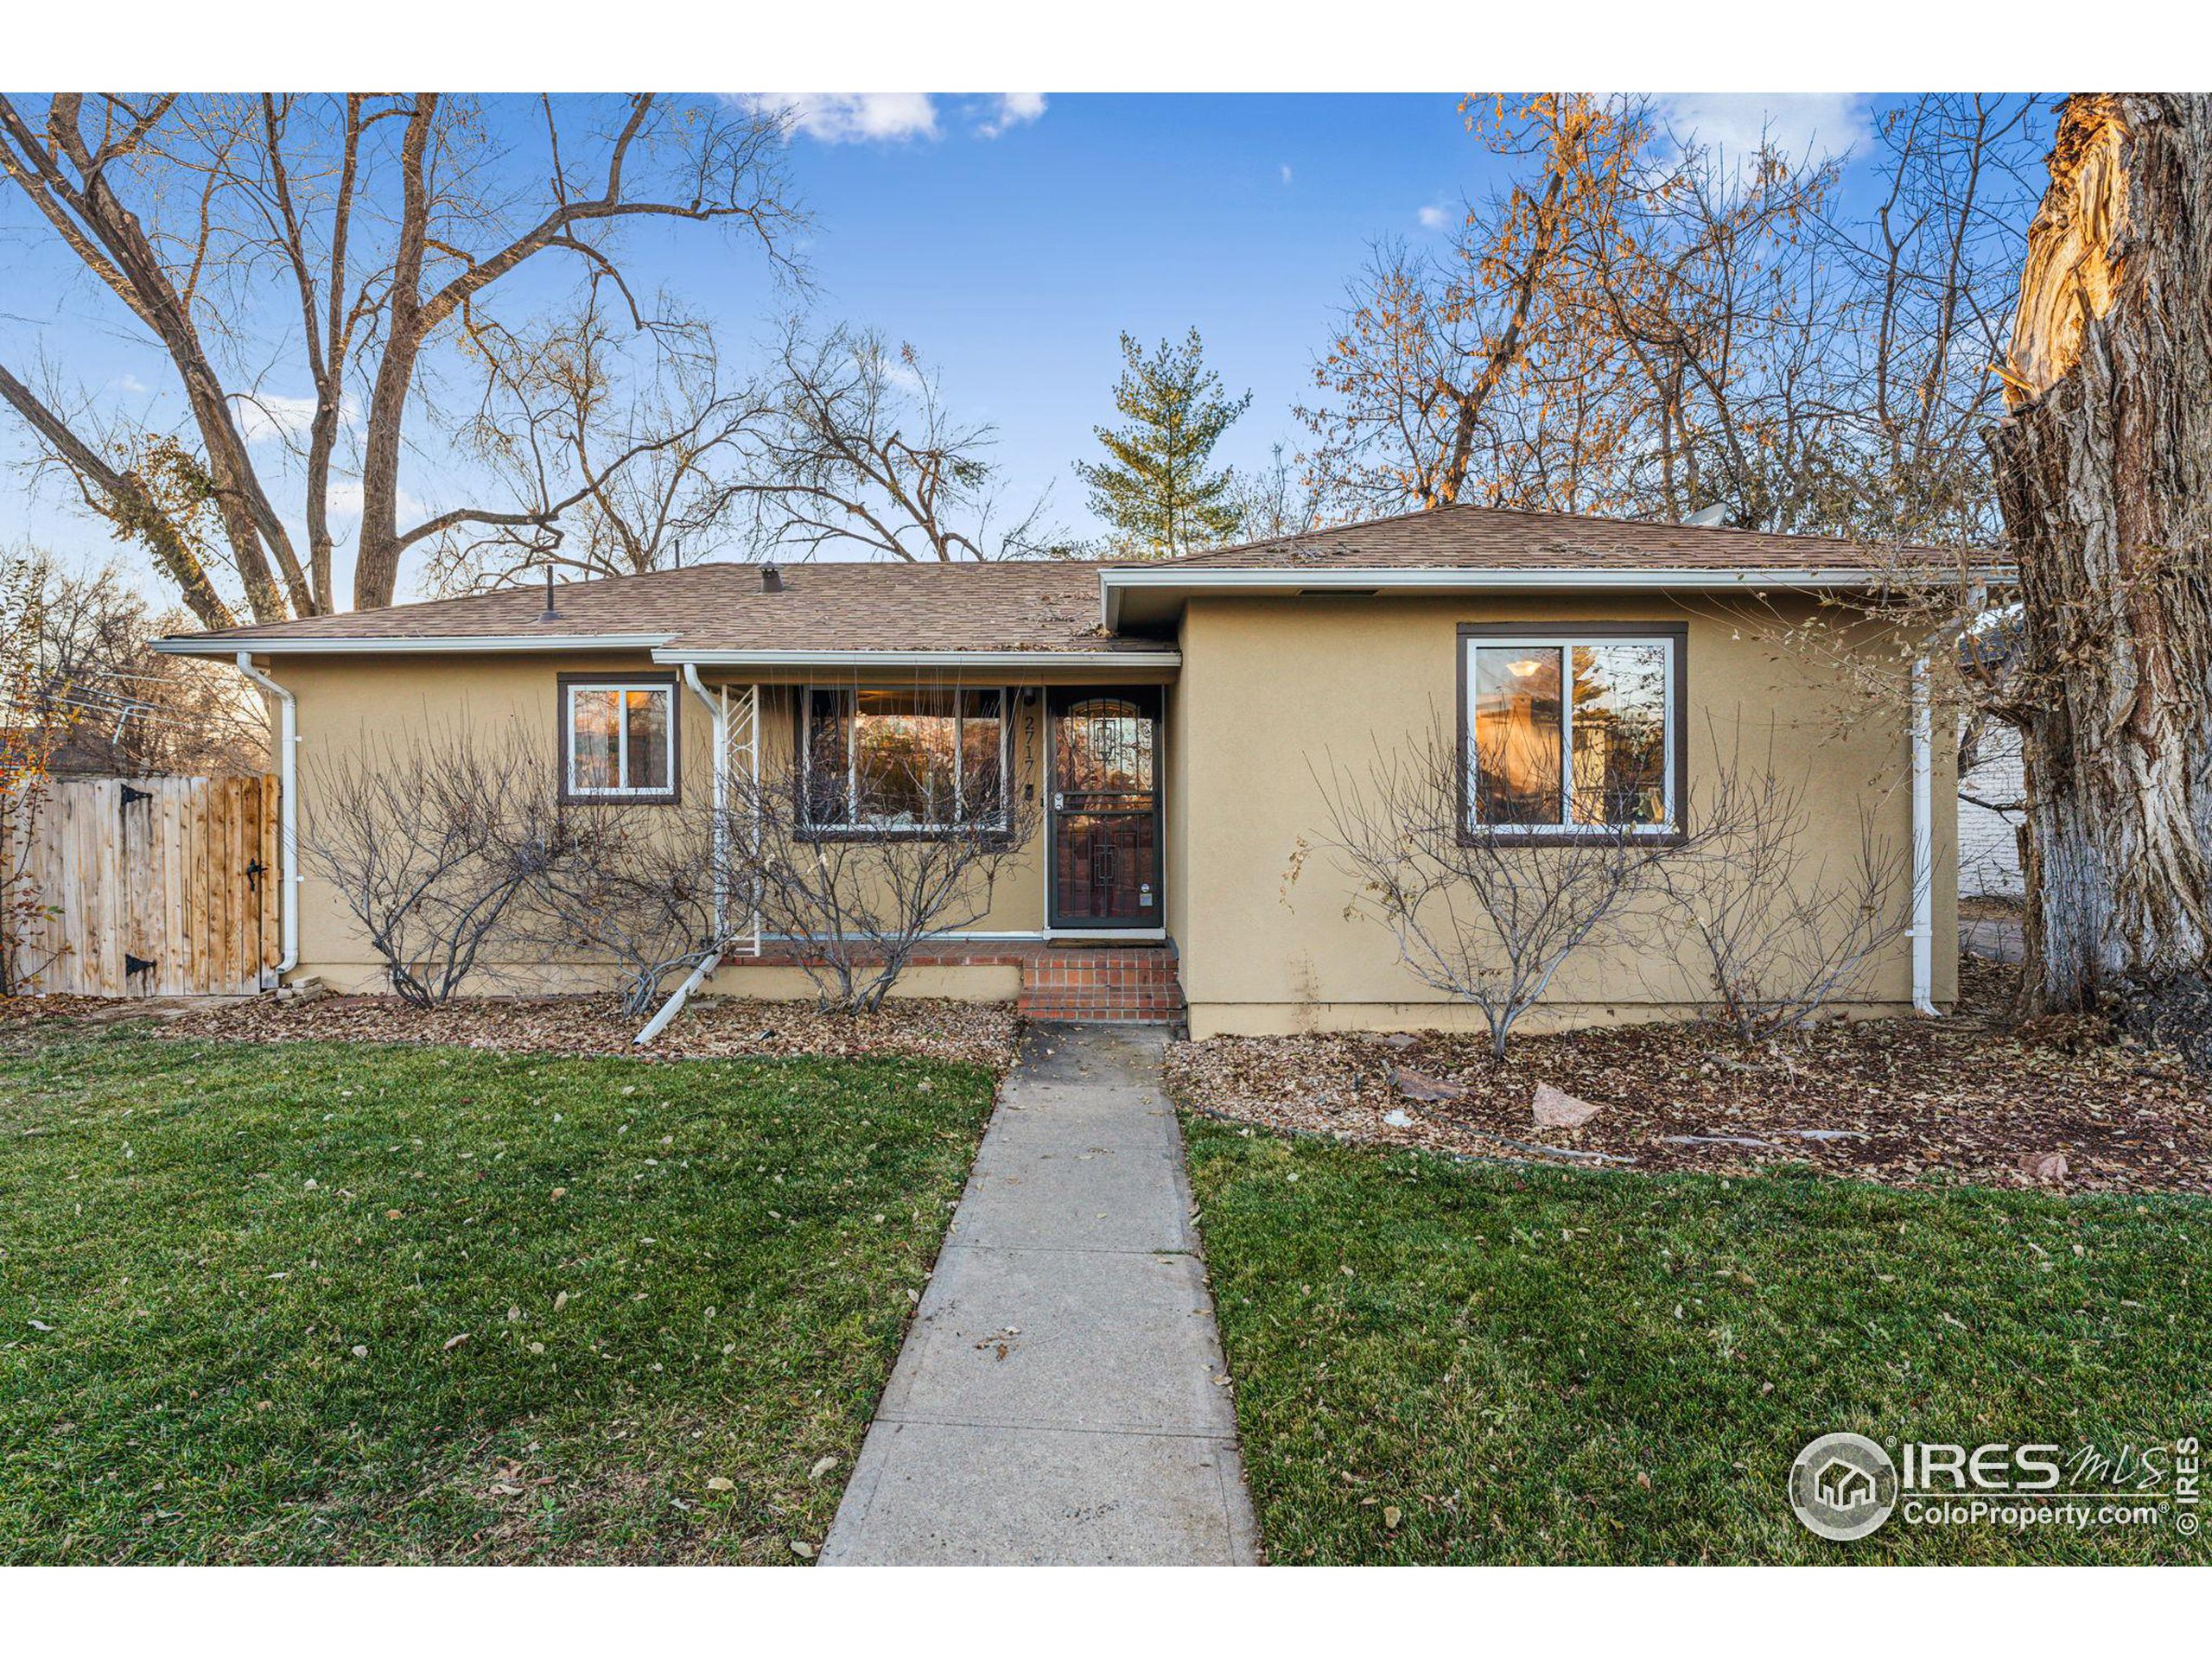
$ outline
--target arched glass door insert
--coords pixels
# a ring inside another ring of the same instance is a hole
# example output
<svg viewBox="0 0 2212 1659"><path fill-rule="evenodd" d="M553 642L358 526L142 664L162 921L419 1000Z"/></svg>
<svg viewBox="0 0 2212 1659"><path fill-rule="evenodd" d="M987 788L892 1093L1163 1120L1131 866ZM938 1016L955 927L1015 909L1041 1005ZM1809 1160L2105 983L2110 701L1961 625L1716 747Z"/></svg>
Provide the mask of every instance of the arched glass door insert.
<svg viewBox="0 0 2212 1659"><path fill-rule="evenodd" d="M1160 695L1156 688L1104 693L1084 687L1052 691L1052 775L1048 832L1052 876L1049 918L1054 929L1155 929L1165 925L1160 861L1159 728Z"/></svg>

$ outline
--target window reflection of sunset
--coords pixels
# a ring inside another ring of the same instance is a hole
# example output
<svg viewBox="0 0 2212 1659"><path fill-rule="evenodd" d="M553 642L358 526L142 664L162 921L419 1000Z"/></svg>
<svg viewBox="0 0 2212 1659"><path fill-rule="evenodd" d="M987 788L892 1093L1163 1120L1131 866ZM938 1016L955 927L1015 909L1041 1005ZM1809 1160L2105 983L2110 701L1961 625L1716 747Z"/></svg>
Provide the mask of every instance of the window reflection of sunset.
<svg viewBox="0 0 2212 1659"><path fill-rule="evenodd" d="M1470 822L1478 827L1659 825L1669 814L1667 766L1671 657L1666 644L1651 639L1581 642L1480 644L1470 652Z"/></svg>

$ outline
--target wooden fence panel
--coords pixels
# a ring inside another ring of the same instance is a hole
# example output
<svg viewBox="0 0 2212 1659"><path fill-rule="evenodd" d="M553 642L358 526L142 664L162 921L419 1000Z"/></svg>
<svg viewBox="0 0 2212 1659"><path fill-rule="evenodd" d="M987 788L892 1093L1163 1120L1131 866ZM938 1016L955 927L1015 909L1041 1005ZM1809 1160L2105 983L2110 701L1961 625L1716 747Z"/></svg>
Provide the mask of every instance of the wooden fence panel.
<svg viewBox="0 0 2212 1659"><path fill-rule="evenodd" d="M53 954L37 982L45 991L110 996L217 995L254 992L281 957L280 885L277 874L278 779L266 777L73 780L57 782L35 830L30 864L41 900L49 909L41 955Z"/></svg>

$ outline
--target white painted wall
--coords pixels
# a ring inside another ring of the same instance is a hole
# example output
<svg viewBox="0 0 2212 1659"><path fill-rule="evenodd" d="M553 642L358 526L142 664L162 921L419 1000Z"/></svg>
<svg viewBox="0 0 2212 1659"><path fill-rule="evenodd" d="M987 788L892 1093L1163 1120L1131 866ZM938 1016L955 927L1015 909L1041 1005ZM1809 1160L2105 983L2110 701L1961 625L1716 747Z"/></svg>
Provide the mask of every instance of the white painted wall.
<svg viewBox="0 0 2212 1659"><path fill-rule="evenodd" d="M2017 803L2024 794L2019 733L2013 728L1993 722L1981 741L1978 763L1961 780L1958 818L1960 893L1966 896L2024 896L2024 885L2013 830L2022 816L2017 810L1999 815L1967 798L1993 803Z"/></svg>

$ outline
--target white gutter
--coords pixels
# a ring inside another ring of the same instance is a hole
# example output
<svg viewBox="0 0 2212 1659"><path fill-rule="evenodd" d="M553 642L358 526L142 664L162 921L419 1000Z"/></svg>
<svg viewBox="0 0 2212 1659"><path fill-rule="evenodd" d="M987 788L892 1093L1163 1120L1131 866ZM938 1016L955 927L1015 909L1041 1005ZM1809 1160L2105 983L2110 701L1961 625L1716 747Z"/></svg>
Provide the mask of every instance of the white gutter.
<svg viewBox="0 0 2212 1659"><path fill-rule="evenodd" d="M1075 667L1176 668L1182 663L1179 651L1058 651L1049 650L984 652L943 651L812 651L697 649L672 645L652 652L654 660L662 664L773 668L844 667L1035 669L1064 666Z"/></svg>
<svg viewBox="0 0 2212 1659"><path fill-rule="evenodd" d="M1933 768L1932 723L1928 657L1924 654L1916 658L1912 672L1910 741L1911 762L1912 923L1908 933L1911 942L1912 1001L1917 1014L1933 1016L1941 1014L1932 998L1934 979L1932 772Z"/></svg>
<svg viewBox="0 0 2212 1659"><path fill-rule="evenodd" d="M279 714L278 755L280 791L279 884L282 893L281 925L283 955L275 972L280 976L296 967L299 955L299 891L302 877L299 869L297 830L298 791L296 696L253 666L251 652L238 651L234 660L239 671L277 701Z"/></svg>
<svg viewBox="0 0 2212 1659"><path fill-rule="evenodd" d="M728 716L726 704L709 694L693 664L683 664L683 680L709 712L712 725L714 793L714 815L711 820L714 939L694 969L633 1039L634 1046L644 1046L652 1042L683 1008L690 995L721 962L726 940L727 871Z"/></svg>
<svg viewBox="0 0 2212 1659"><path fill-rule="evenodd" d="M1896 582L1895 574L1866 568L1718 569L1708 567L1483 569L1428 567L1358 568L1340 566L1313 569L1293 566L1198 569L1185 566L1111 567L1100 571L1102 620L1109 632L1120 628L1122 594L1150 590L1235 593L1241 591L1315 592L1333 589L1442 593L1531 590L1618 591L1690 591L1782 588L1810 589L1880 588ZM2008 573L1994 568L1969 573L1979 579L2005 581Z"/></svg>
<svg viewBox="0 0 2212 1659"><path fill-rule="evenodd" d="M467 635L383 638L370 636L255 636L245 647L268 654L286 656L377 653L425 654L468 652L540 652L601 650L644 650L664 645L675 636L664 632L649 632L555 635ZM230 656L242 648L238 640L215 636L180 636L154 640L151 648L163 654L194 656Z"/></svg>

